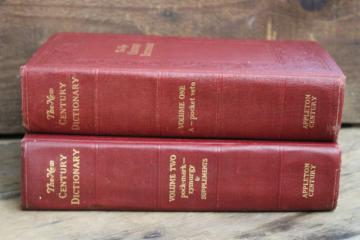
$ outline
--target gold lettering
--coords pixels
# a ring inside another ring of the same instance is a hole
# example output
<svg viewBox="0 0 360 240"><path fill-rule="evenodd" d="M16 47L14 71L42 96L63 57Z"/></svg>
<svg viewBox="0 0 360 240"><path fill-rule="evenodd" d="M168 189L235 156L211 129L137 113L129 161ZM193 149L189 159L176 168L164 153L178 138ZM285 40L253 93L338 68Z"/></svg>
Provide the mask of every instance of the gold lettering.
<svg viewBox="0 0 360 240"><path fill-rule="evenodd" d="M59 84L59 107L60 113L59 124L62 125L66 125L67 123L67 103L66 88L66 84L61 82Z"/></svg>
<svg viewBox="0 0 360 240"><path fill-rule="evenodd" d="M46 187L46 192L49 194L55 191L55 174L56 170L55 168L55 164L53 160L50 160L49 163L49 167L45 170L47 171L46 176L47 180Z"/></svg>
<svg viewBox="0 0 360 240"><path fill-rule="evenodd" d="M126 53L129 55L138 55L140 51L141 45L142 44L137 43L133 43L131 46L130 50Z"/></svg>
<svg viewBox="0 0 360 240"><path fill-rule="evenodd" d="M169 202L171 202L175 201L176 197L176 156L175 154L171 154L170 156L169 163Z"/></svg>
<svg viewBox="0 0 360 240"><path fill-rule="evenodd" d="M179 187L180 189L181 194L180 197L183 198L188 198L188 196L186 190L186 183L187 177L186 179L187 171L187 166L185 162L185 159L183 159L183 163L180 168L181 174L181 183Z"/></svg>
<svg viewBox="0 0 360 240"><path fill-rule="evenodd" d="M176 173L175 175L174 173L169 175L169 202L171 202L175 201L176 195Z"/></svg>
<svg viewBox="0 0 360 240"><path fill-rule="evenodd" d="M190 162L188 163L186 158L182 156L182 161L177 167L177 156L173 153L169 158L169 186L168 199L169 203L172 202L177 201L176 195L179 190L178 198L182 201L187 201L187 199L191 199L194 194L198 192L199 196L195 197L202 200L206 200L208 196L207 195L208 171L208 158L201 158L201 169L198 175L197 170L194 164ZM179 172L177 176L177 171Z"/></svg>
<svg viewBox="0 0 360 240"><path fill-rule="evenodd" d="M195 114L195 98L190 98L190 104L189 108L190 112L190 120L197 120L197 118Z"/></svg>
<svg viewBox="0 0 360 240"><path fill-rule="evenodd" d="M195 132L196 128L195 129L195 124L198 119L198 117L196 111L197 102L196 93L197 92L196 87L196 82L192 81L187 91L186 85L180 85L178 89L178 129L184 129L186 125L186 130L190 132ZM188 112L185 110L188 109ZM184 117L186 116L187 118Z"/></svg>
<svg viewBox="0 0 360 240"><path fill-rule="evenodd" d="M145 48L143 52L143 53L140 54L141 57L150 57L152 54L153 49L155 44L153 43L148 43L150 42L146 43Z"/></svg>
<svg viewBox="0 0 360 240"><path fill-rule="evenodd" d="M316 123L316 119L317 101L317 97L314 96L306 93L304 103L303 123L303 128L306 129L310 129L315 128Z"/></svg>
<svg viewBox="0 0 360 240"><path fill-rule="evenodd" d="M208 160L207 158L203 158L202 161L202 166L201 183L201 198L202 200L206 200L207 198L207 187L208 169Z"/></svg>
<svg viewBox="0 0 360 240"><path fill-rule="evenodd" d="M48 106L49 107L46 112L47 120L49 120L54 119L55 115L55 96L54 89L52 88L50 88L47 96L46 97L46 103Z"/></svg>
<svg viewBox="0 0 360 240"><path fill-rule="evenodd" d="M183 129L185 124L185 101L184 103L185 95L185 89L186 91L185 85L181 85L180 87L179 85L179 90L178 97L179 101L178 106L178 129Z"/></svg>
<svg viewBox="0 0 360 240"><path fill-rule="evenodd" d="M80 80L77 78L73 76L72 79L72 118L73 118L71 130L80 130Z"/></svg>
<svg viewBox="0 0 360 240"><path fill-rule="evenodd" d="M191 97L189 98L190 104L189 108L190 112L190 125L192 129L192 130L189 131L194 131L193 126L195 121L198 119L196 115L196 84L193 80L190 85L190 95Z"/></svg>
<svg viewBox="0 0 360 240"><path fill-rule="evenodd" d="M175 154L171 154L169 160L169 202L171 202L175 201L176 197L176 156Z"/></svg>
<svg viewBox="0 0 360 240"><path fill-rule="evenodd" d="M174 154L173 153L170 157L169 171L172 172L176 171L176 155Z"/></svg>
<svg viewBox="0 0 360 240"><path fill-rule="evenodd" d="M59 175L60 181L60 188L59 195L58 193L59 198L63 199L67 198L67 158L65 155L61 154L60 155L60 173L59 171L60 177Z"/></svg>
<svg viewBox="0 0 360 240"><path fill-rule="evenodd" d="M193 194L195 192L194 183L194 175L196 172L196 170L194 166L193 165L189 165L189 185L188 190L189 188L188 193L189 195Z"/></svg>
<svg viewBox="0 0 360 240"><path fill-rule="evenodd" d="M180 87L179 85L179 97L177 97L181 100L184 100L185 98L185 89L186 91L185 85L181 85Z"/></svg>
<svg viewBox="0 0 360 240"><path fill-rule="evenodd" d="M142 52L140 54L140 51L143 46L143 44L137 43L131 43L131 46L129 50L129 45L125 44L119 45L115 47L115 53L121 53L134 56L146 57L150 57L152 54L155 44L151 42L146 42Z"/></svg>
<svg viewBox="0 0 360 240"><path fill-rule="evenodd" d="M304 165L303 181L302 192L302 197L305 198L310 198L314 196L315 190L315 183L316 171L316 167L314 164L306 163Z"/></svg>
<svg viewBox="0 0 360 240"><path fill-rule="evenodd" d="M185 118L185 103L183 102L179 102L178 119L178 129L182 129L184 128Z"/></svg>
<svg viewBox="0 0 360 240"><path fill-rule="evenodd" d="M128 48L128 45L124 44L118 46L116 46L115 51L117 53L125 53Z"/></svg>
<svg viewBox="0 0 360 240"><path fill-rule="evenodd" d="M71 201L71 205L79 205L80 203L80 150L73 148L73 155L72 159L73 163L73 173L72 177L73 183L72 182L73 188L73 195Z"/></svg>

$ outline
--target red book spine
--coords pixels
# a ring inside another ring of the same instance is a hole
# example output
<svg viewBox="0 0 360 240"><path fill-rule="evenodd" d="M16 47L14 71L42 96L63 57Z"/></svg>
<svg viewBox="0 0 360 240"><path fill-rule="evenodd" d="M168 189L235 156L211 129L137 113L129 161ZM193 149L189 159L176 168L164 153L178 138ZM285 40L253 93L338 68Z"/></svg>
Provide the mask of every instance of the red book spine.
<svg viewBox="0 0 360 240"><path fill-rule="evenodd" d="M24 127L30 132L72 134L139 136L156 136L216 138L280 139L332 141L336 140L341 123L345 77L327 53L314 42L216 40L202 39L91 34L69 34L57 34L45 44L21 70Z"/></svg>
<svg viewBox="0 0 360 240"><path fill-rule="evenodd" d="M290 211L331 210L335 208L338 194L340 163L340 153L336 144L330 143L264 142L259 141L163 139L94 137L76 136L26 135L22 142L23 155L22 162L22 208L27 209L56 209L73 210L82 209L188 211Z"/></svg>

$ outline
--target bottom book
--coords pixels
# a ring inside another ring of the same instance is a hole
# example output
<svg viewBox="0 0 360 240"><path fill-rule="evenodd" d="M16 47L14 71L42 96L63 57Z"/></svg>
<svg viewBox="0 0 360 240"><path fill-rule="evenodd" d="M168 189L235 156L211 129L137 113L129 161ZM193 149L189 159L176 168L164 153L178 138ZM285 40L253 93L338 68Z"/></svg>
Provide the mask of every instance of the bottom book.
<svg viewBox="0 0 360 240"><path fill-rule="evenodd" d="M335 143L280 142L260 141L172 139L128 138L50 135L26 135L22 142L22 209L95 210L147 210L170 211L298 211L331 210L336 207L339 184L340 162L340 151Z"/></svg>

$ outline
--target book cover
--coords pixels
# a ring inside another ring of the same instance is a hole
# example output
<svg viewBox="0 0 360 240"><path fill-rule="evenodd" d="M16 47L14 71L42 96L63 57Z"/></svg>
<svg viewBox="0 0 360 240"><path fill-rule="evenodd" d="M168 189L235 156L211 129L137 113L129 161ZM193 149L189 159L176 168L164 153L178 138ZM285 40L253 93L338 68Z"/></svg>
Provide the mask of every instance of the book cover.
<svg viewBox="0 0 360 240"><path fill-rule="evenodd" d="M340 151L335 143L316 143L294 142L221 140L134 138L58 135L26 135L22 142L22 208L27 209L94 210L136 210L179 211L300 211L331 210L336 207L339 183L340 161Z"/></svg>
<svg viewBox="0 0 360 240"><path fill-rule="evenodd" d="M341 123L345 77L334 61L317 43L308 41L275 41L210 39L83 33L60 33L49 39L21 69L23 124L29 132L46 133L104 135L209 138L280 139L303 140L332 141L336 140Z"/></svg>

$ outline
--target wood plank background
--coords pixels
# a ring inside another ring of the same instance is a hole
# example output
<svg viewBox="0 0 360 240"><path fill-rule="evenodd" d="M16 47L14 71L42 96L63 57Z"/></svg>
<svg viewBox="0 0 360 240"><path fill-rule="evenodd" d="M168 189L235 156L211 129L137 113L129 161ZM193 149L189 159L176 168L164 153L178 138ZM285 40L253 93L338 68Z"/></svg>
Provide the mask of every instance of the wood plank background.
<svg viewBox="0 0 360 240"><path fill-rule="evenodd" d="M20 106L20 95L18 69L50 35L56 32L64 31L105 32L140 34L217 37L225 38L290 39L310 39L319 41L334 57L348 77L346 89L344 123L360 123L360 67L360 13L360 1L354 0L196 0L115 0L111 1L99 0L64 0L60 1L46 0L0 0L0 134L13 134L22 133Z"/></svg>
<svg viewBox="0 0 360 240"><path fill-rule="evenodd" d="M339 142L343 153L340 183L340 191L337 209L332 212L319 212L301 213L297 212L271 213L242 212L238 213L194 213L139 212L73 211L20 211L19 191L20 159L20 140L12 140L0 141L0 202L0 238L8 240L15 239L34 239L38 240L47 239L100 239L104 240L137 239L181 240L240 239L248 240L269 239L321 240L360 239L360 190L359 186L360 178L360 128L341 129Z"/></svg>

